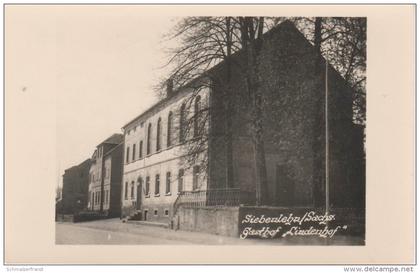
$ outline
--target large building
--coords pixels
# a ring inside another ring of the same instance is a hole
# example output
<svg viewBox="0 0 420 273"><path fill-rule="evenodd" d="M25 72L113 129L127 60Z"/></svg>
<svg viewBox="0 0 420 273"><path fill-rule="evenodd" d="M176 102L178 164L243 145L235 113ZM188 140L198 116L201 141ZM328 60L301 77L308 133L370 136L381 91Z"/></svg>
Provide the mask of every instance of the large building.
<svg viewBox="0 0 420 273"><path fill-rule="evenodd" d="M89 172L89 190L88 195L89 201L86 208L91 211L101 212L110 217L120 216L121 200L121 190L123 143L123 134L114 134L99 144L96 148L91 158L91 166Z"/></svg>
<svg viewBox="0 0 420 273"><path fill-rule="evenodd" d="M122 214L144 220L170 222L182 204L201 206L255 204L256 180L255 154L252 135L252 106L241 69L243 60L240 52L235 57L236 66L230 73L226 73L226 65L222 62L200 78L175 91L169 81L166 97L124 126L124 155L122 189ZM330 66L320 79L315 72L317 66L326 67L324 59L319 63L313 47L292 23L286 21L264 35L264 42L258 59L260 87L263 95L263 109L264 145L268 187L268 204L273 206L294 207L320 207L325 199L325 141L325 87L322 83L327 82L328 89L329 185L330 207L364 207L364 165L363 130L352 122L352 91L340 75ZM229 180L227 173L227 149L226 134L228 128L232 136L233 179ZM229 94L232 105L228 112L225 105L226 91L224 84L227 74L231 75ZM231 118L231 127L227 128L225 120Z"/></svg>
<svg viewBox="0 0 420 273"><path fill-rule="evenodd" d="M63 184L62 188L60 205L59 214L72 214L77 212L83 209L87 206L88 200L89 173L91 162L89 158L78 165L72 167L68 169L66 169L63 175Z"/></svg>

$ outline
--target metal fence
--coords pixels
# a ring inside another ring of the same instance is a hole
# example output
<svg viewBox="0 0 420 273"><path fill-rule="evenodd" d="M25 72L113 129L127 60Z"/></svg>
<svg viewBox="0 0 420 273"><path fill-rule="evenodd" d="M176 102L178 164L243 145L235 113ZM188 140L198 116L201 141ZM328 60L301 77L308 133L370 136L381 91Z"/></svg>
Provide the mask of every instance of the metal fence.
<svg viewBox="0 0 420 273"><path fill-rule="evenodd" d="M180 206L193 208L197 207L226 206L238 206L242 204L252 204L254 199L254 194L250 192L241 191L237 188L221 188L217 189L213 189L193 191L184 191L180 192L177 199L174 204L175 213Z"/></svg>

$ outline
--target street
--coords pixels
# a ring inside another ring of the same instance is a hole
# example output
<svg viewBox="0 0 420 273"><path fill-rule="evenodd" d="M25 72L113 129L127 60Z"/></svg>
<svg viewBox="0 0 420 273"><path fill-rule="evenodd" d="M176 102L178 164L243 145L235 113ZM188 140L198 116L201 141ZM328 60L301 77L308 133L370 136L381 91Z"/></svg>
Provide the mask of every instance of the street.
<svg viewBox="0 0 420 273"><path fill-rule="evenodd" d="M297 237L293 239L274 239L270 240L256 239L248 239L244 240L239 238L221 236L217 235L197 232L174 230L158 227L125 223L122 223L120 219L109 219L78 223L60 222L56 222L56 244L114 244L127 245L132 244L136 245L141 244L170 244L185 245L189 244L212 245L325 245L325 241L318 238L301 238ZM360 244L362 238L352 237L336 236L335 239L330 241L329 244L342 245Z"/></svg>
<svg viewBox="0 0 420 273"><path fill-rule="evenodd" d="M56 222L56 244L147 244L203 244L207 245L228 244L241 244L264 243L259 240L242 240L238 238L227 237L204 233L183 231L177 231L156 227L123 223L118 219L109 219L79 223L70 223Z"/></svg>

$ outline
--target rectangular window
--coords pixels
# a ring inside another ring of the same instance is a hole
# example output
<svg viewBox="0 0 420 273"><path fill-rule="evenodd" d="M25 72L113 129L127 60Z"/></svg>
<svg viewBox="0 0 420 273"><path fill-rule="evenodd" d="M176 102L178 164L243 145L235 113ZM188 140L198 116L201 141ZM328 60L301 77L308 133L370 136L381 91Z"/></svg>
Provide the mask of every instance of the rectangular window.
<svg viewBox="0 0 420 273"><path fill-rule="evenodd" d="M164 212L165 216L169 216L169 210L167 209L166 208Z"/></svg>
<svg viewBox="0 0 420 273"><path fill-rule="evenodd" d="M198 189L199 177L200 170L199 166L194 166L193 171L193 190L197 190Z"/></svg>
<svg viewBox="0 0 420 273"><path fill-rule="evenodd" d="M182 169L180 169L178 175L178 192L179 192L183 191L184 185L183 186L184 174L184 170Z"/></svg>
<svg viewBox="0 0 420 273"><path fill-rule="evenodd" d="M128 182L125 182L125 185L124 198L126 201L128 198Z"/></svg>
<svg viewBox="0 0 420 273"><path fill-rule="evenodd" d="M150 193L150 178L148 175L146 178L146 182L145 187L146 187L145 191L145 195L148 196Z"/></svg>
<svg viewBox="0 0 420 273"><path fill-rule="evenodd" d="M143 156L143 141L140 141L139 146L139 158L142 158Z"/></svg>
<svg viewBox="0 0 420 273"><path fill-rule="evenodd" d="M166 194L170 194L171 192L171 174L172 173L168 172L166 174Z"/></svg>
<svg viewBox="0 0 420 273"><path fill-rule="evenodd" d="M126 163L129 163L129 159L130 151L128 146L126 149Z"/></svg>
<svg viewBox="0 0 420 273"><path fill-rule="evenodd" d="M158 210L156 208L154 211L154 216L158 216Z"/></svg>
<svg viewBox="0 0 420 273"><path fill-rule="evenodd" d="M133 144L132 159L133 162L135 160L136 150L136 144Z"/></svg>
<svg viewBox="0 0 420 273"><path fill-rule="evenodd" d="M132 181L131 184L131 199L134 199L134 181Z"/></svg>
<svg viewBox="0 0 420 273"><path fill-rule="evenodd" d="M159 174L157 174L155 180L155 195L159 195L160 191L160 178Z"/></svg>

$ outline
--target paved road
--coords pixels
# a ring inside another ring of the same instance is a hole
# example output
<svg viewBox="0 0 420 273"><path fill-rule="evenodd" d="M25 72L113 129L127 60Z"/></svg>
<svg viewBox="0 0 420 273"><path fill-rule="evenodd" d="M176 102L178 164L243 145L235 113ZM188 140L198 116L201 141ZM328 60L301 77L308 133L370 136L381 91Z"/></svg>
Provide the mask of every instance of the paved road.
<svg viewBox="0 0 420 273"><path fill-rule="evenodd" d="M118 219L110 219L79 223L56 223L56 243L59 244L175 244L179 245L196 244L214 245L223 244L230 244L234 245L241 244L251 244L255 243L247 240L204 233L183 231L176 231L159 227L148 226L123 223Z"/></svg>
<svg viewBox="0 0 420 273"><path fill-rule="evenodd" d="M135 234L122 231L114 231L97 229L75 224L57 223L56 226L56 243L59 244L121 244L125 245L130 244L191 244L184 241L147 236L147 234Z"/></svg>
<svg viewBox="0 0 420 273"><path fill-rule="evenodd" d="M325 241L318 238L297 238L293 240L276 239L270 240L249 239L243 240L238 238L228 237L198 232L180 231L176 231L159 227L123 223L118 219L109 219L79 223L56 223L56 244L119 244L124 245L137 244L168 244L187 245L191 244L210 245L308 245L324 245ZM337 236L331 244L343 245L354 244L361 244L362 238Z"/></svg>

